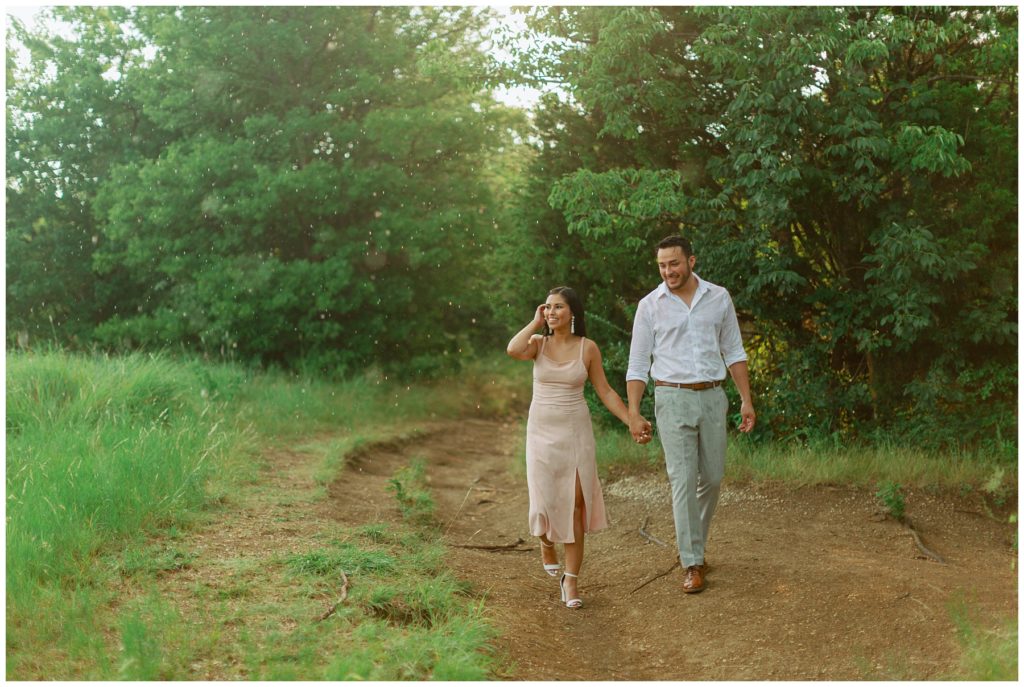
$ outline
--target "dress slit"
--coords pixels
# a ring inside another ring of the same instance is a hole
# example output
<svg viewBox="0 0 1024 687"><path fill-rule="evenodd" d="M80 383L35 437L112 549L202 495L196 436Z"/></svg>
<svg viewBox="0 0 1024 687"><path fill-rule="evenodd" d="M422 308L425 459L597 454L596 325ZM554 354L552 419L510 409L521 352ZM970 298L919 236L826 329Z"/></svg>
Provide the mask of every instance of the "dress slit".
<svg viewBox="0 0 1024 687"><path fill-rule="evenodd" d="M581 476L577 467L575 471L575 479L573 487L573 507L575 510L576 500L576 493L583 495L583 502L581 511L581 521L584 533L589 533L590 529L589 516L589 508L587 502L587 491L583 489ZM575 531L573 526L573 538L575 542ZM575 489L578 483L579 489Z"/></svg>

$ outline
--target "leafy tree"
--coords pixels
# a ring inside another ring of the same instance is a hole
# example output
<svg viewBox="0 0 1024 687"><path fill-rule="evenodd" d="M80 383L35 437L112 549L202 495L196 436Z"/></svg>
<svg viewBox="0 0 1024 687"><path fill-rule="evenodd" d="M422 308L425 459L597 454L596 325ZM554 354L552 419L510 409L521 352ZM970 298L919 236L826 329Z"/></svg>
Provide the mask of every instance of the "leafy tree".
<svg viewBox="0 0 1024 687"><path fill-rule="evenodd" d="M478 48L486 14L470 8L353 7L341 8L143 7L119 19L120 31L140 37L143 56L117 75L155 133L156 146L143 155L123 157L105 171L86 204L98 229L91 267L100 284L119 284L114 312L95 328L97 340L120 346L180 345L270 363L347 369L373 363L424 371L471 342L473 313L484 308L484 294L472 288L480 279L471 267L493 232L493 198L484 173L517 118L494 102L483 88L486 60Z"/></svg>
<svg viewBox="0 0 1024 687"><path fill-rule="evenodd" d="M580 167L554 181L549 203L564 214L567 228L613 259L622 246L647 247L667 223L694 237L700 275L730 287L749 333L764 430L784 434L850 432L882 425L915 432L920 440L970 442L1012 428L1015 399L1016 271L1016 11L1012 8L548 8L532 11L531 26L551 39L523 56L536 78L564 80L576 110L599 125L596 140L622 140L632 148L630 163ZM651 288L648 274L638 283L607 286L632 297Z"/></svg>
<svg viewBox="0 0 1024 687"><path fill-rule="evenodd" d="M49 21L73 29L79 38L70 40L57 31L50 35L34 34L14 19L7 50L6 214L8 336L31 340L54 336L65 341L89 339L94 326L111 311L111 290L97 282L90 263L102 232L91 211L91 202L113 165L155 154L162 140L135 100L132 83L112 76L136 68L142 59L142 41L121 28L130 14L125 8L106 7L97 9L57 8L45 13ZM24 63L17 58L20 45L29 58Z"/></svg>

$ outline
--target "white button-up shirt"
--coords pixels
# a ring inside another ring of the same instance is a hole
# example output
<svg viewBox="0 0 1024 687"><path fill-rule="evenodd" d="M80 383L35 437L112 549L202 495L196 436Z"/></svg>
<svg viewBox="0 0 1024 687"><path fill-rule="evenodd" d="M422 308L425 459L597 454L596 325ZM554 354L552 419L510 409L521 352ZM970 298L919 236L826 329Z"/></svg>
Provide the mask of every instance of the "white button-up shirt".
<svg viewBox="0 0 1024 687"><path fill-rule="evenodd" d="M679 383L695 383L724 380L727 366L747 360L732 299L725 288L700 279L694 273L698 287L689 306L680 298L672 293L664 282L640 301L634 321L626 381L638 380L648 383L648 371L655 380Z"/></svg>

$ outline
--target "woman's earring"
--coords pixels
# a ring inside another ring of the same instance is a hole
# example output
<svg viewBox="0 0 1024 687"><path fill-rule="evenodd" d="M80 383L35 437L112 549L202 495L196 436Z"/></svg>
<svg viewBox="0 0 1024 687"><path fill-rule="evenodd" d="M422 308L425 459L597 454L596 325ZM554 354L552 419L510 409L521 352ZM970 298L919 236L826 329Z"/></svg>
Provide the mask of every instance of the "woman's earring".
<svg viewBox="0 0 1024 687"><path fill-rule="evenodd" d="M574 334L575 332L575 318L576 317L572 316L571 321L571 333Z"/></svg>

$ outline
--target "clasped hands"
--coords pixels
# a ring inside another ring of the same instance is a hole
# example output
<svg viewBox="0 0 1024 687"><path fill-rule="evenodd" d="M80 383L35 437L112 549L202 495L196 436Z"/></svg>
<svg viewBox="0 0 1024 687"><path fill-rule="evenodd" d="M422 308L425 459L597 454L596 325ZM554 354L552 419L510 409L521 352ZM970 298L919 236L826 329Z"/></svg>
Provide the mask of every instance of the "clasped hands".
<svg viewBox="0 0 1024 687"><path fill-rule="evenodd" d="M635 441L639 444L645 444L650 442L652 438L652 426L650 422L641 416L636 416L635 418L631 417L629 424L630 432Z"/></svg>

